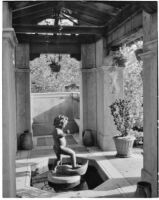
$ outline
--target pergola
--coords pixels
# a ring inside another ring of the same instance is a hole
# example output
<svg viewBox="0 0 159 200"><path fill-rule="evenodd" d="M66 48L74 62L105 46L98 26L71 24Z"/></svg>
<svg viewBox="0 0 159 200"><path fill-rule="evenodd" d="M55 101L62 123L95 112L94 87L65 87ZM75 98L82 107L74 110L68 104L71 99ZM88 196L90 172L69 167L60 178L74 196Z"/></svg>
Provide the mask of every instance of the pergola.
<svg viewBox="0 0 159 200"><path fill-rule="evenodd" d="M143 39L143 53L140 55L143 60L144 67L143 78L144 92L143 90L144 102L144 165L141 174L141 179L150 182L152 186L152 196L157 197L157 191L158 173L157 164L158 157L157 148L158 144L157 129L157 117L158 113L157 100L157 46L158 42L157 27L157 2L153 1L148 2L138 1L35 1L5 1L3 4L3 61L2 65L3 97L3 193L4 197L15 197L16 193L15 176L15 171L16 145L18 136L26 129L31 130L30 109L30 80L29 61L37 57L42 53L62 53L69 54L79 60L81 60L81 109L80 113L81 123L81 131L87 128L94 130L94 138L97 144L101 149L109 151L114 149L112 137L116 131L109 110L109 106L116 98L123 97L123 76L122 69L117 69L115 73L118 77L114 86L111 78L115 75L110 74L109 51L118 49L123 44L129 44L139 39ZM53 25L42 25L38 23L47 19L52 19ZM61 20L69 20L72 24L68 26L60 24ZM115 86L115 90L111 89Z"/></svg>

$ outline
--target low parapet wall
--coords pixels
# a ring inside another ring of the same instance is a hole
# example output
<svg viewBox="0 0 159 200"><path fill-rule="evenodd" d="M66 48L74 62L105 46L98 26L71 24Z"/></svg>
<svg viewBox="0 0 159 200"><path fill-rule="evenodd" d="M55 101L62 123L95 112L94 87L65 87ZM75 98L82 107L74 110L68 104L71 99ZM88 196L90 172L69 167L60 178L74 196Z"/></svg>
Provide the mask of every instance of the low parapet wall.
<svg viewBox="0 0 159 200"><path fill-rule="evenodd" d="M60 114L62 114L68 116L71 121L75 118L79 118L80 117L79 110L79 100L80 100L79 96L80 96L79 92L58 92L55 93L32 93L31 96L31 112L32 126L33 136L37 136L50 135L53 129L53 121L56 116Z"/></svg>

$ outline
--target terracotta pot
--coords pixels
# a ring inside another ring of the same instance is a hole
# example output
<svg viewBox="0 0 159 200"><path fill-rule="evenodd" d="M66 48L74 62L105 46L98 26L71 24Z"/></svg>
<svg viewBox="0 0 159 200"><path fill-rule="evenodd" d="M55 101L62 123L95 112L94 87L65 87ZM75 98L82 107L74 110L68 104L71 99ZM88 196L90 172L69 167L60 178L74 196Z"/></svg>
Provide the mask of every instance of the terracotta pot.
<svg viewBox="0 0 159 200"><path fill-rule="evenodd" d="M31 133L28 132L30 131L24 131L23 135L22 133L20 137L20 142L21 150L31 150L33 147L33 145Z"/></svg>
<svg viewBox="0 0 159 200"><path fill-rule="evenodd" d="M151 190L151 184L148 182L140 181L142 182L138 182L137 184L137 188L135 193L135 197L138 198L150 198L151 196L152 191Z"/></svg>
<svg viewBox="0 0 159 200"><path fill-rule="evenodd" d="M114 136L116 137L113 137L114 142L116 147L117 153L118 154L115 156L120 157L126 158L127 157L131 157L132 153L132 149L135 138L136 137L131 136L119 137Z"/></svg>
<svg viewBox="0 0 159 200"><path fill-rule="evenodd" d="M84 130L83 133L83 144L86 146L93 146L94 144L94 140L92 132L92 130L86 129L88 130Z"/></svg>

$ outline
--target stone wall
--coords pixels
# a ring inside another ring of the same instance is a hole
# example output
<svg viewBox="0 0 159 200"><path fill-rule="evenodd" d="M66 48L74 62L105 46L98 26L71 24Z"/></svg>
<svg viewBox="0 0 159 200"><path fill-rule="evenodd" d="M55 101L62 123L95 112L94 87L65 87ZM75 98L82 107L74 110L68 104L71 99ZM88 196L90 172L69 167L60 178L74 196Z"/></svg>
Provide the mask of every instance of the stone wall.
<svg viewBox="0 0 159 200"><path fill-rule="evenodd" d="M71 121L75 118L79 118L79 93L72 93L68 92L66 93L32 93L31 96L31 112L32 126L33 136L37 136L50 135L52 131L54 118L58 115L61 114L68 116Z"/></svg>

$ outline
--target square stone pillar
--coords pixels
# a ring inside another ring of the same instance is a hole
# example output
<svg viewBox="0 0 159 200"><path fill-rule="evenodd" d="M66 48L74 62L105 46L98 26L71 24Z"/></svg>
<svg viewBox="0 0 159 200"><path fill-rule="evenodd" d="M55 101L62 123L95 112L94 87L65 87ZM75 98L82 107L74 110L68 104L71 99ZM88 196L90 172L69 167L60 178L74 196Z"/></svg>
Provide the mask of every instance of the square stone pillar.
<svg viewBox="0 0 159 200"><path fill-rule="evenodd" d="M113 67L108 65L109 62L104 62L110 58L104 58L105 50L104 46L105 42L104 38L100 40L93 44L88 44L82 45L82 60L81 89L81 116L80 116L82 124L82 130L86 129L90 129L94 130L93 134L96 144L103 150L114 150L115 148L114 143L112 137L117 134L117 132L110 110L109 106L118 98L123 98L123 69Z"/></svg>
<svg viewBox="0 0 159 200"><path fill-rule="evenodd" d="M15 93L16 95L15 88L15 46L17 42L15 34L14 29L10 28L4 28L3 31L3 41L2 62L2 111L3 133L3 171L3 197L15 197L16 195L16 190L15 171L16 149L17 144L16 143L16 98Z"/></svg>
<svg viewBox="0 0 159 200"><path fill-rule="evenodd" d="M144 119L144 160L142 172L142 181L147 181L151 183L152 191L152 197L157 197L157 171L158 171L157 167L158 163L157 164L158 158L158 152L157 119L158 110L157 101L157 87L158 55L157 46L158 48L157 31L157 13L151 15L145 12L143 12L143 21L144 39L143 52L144 52L141 56L143 60L143 97Z"/></svg>
<svg viewBox="0 0 159 200"><path fill-rule="evenodd" d="M119 98L123 98L123 69L105 65L102 66L97 68L97 106L97 121L98 131L97 138L98 144L101 148L103 150L110 151L115 150L115 144L114 146L113 136L118 134L118 132L115 125L114 126L114 121L109 107L115 100ZM107 59L106 57L105 60Z"/></svg>
<svg viewBox="0 0 159 200"><path fill-rule="evenodd" d="M5 198L12 197L16 197L16 178L15 180L16 174L15 170L16 150L16 112L15 77L15 47L17 43L17 41L15 33L13 28L11 28L12 20L12 14L7 2L3 2L3 19L2 48L2 146L3 160L2 164L3 166L2 170L3 188L3 197L7 197Z"/></svg>
<svg viewBox="0 0 159 200"><path fill-rule="evenodd" d="M97 93L96 82L96 58L95 60L96 52L96 44L94 43L92 44L86 44L82 45L81 50L82 63L81 76L81 110L80 114L81 124L81 128L80 135L82 139L82 131L86 129L90 129L93 130L93 135L95 143L96 143L96 139L97 123L97 104L96 97Z"/></svg>
<svg viewBox="0 0 159 200"><path fill-rule="evenodd" d="M29 59L29 44L19 44L16 48L16 98L17 118L17 136L19 140L19 135L23 133L26 129L27 130L31 131L31 113L30 108L31 110L30 101L30 78Z"/></svg>

